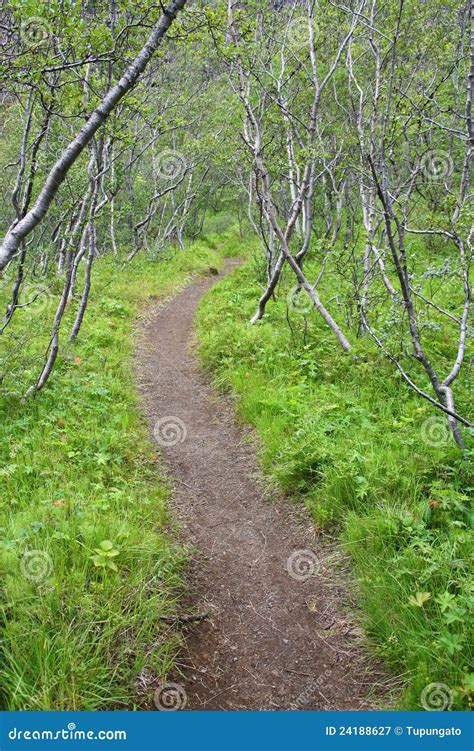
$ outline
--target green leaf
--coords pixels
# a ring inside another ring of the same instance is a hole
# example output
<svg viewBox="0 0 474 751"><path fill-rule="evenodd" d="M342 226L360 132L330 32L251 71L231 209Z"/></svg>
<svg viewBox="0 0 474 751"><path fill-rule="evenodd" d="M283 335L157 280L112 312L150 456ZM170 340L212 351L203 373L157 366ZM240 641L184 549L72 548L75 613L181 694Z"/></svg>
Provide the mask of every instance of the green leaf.
<svg viewBox="0 0 474 751"><path fill-rule="evenodd" d="M441 611L444 613L448 608L452 607L456 599L455 595L454 595L447 591L444 592L436 597L436 601L439 605L440 603Z"/></svg>
<svg viewBox="0 0 474 751"><path fill-rule="evenodd" d="M439 643L445 647L449 655L454 655L458 651L462 651L464 646L464 641L463 637L457 634L447 634L449 635L440 638Z"/></svg>
<svg viewBox="0 0 474 751"><path fill-rule="evenodd" d="M422 608L424 605L432 596L430 592L417 592L414 596L412 595L410 596L408 601L410 605Z"/></svg>
<svg viewBox="0 0 474 751"><path fill-rule="evenodd" d="M462 684L465 690L469 692L474 692L474 673L469 673L464 676L463 680L463 684Z"/></svg>

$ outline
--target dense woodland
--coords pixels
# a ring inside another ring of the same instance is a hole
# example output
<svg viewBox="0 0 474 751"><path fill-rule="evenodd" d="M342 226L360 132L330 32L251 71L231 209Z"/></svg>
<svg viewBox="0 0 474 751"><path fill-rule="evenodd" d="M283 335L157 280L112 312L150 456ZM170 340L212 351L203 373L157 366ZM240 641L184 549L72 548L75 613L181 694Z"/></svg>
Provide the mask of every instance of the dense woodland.
<svg viewBox="0 0 474 751"><path fill-rule="evenodd" d="M189 3L173 0L167 7L143 0L2 0L0 12L0 381L1 591L0 693L6 709L103 708L141 705L135 677L146 669L165 675L179 649L179 635L168 628L159 645L149 650L157 612L169 612L180 597L185 554L166 531L167 499L137 410L130 368L134 323L150 294L168 294L191 275L236 254L247 262L210 293L199 313L201 357L261 437L263 469L278 487L307 505L317 527L338 539L351 557L360 618L373 649L399 679L392 705L419 709L422 687L435 682L450 688L450 708L468 708L474 686L471 666L473 589L468 566L472 550L472 329L474 2L455 0L319 0ZM31 551L47 551L47 558L33 561L41 575L21 576ZM150 595L145 582L158 575L162 588Z"/></svg>

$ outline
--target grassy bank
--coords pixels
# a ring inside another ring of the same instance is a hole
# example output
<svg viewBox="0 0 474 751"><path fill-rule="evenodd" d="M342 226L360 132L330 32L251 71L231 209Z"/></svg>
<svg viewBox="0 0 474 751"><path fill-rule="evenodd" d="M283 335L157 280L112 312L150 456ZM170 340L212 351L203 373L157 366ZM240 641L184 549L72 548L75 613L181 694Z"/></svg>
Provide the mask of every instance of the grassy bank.
<svg viewBox="0 0 474 751"><path fill-rule="evenodd" d="M139 703L136 683L138 675L165 675L179 646L177 635L158 620L161 614L172 612L180 595L183 554L168 531L167 487L157 468L157 459L140 415L132 373L134 321L151 296L165 297L195 273L220 264L217 236L210 235L183 252L171 250L154 261L144 259L123 269L110 258L98 261L89 307L79 340L73 346L66 343L47 388L25 402L21 398L38 373L48 341L42 334L46 319L52 319L56 302L51 293L18 312L2 338L0 360L4 377L0 393L0 562L2 583L0 677L0 698L3 709L98 709L133 707ZM6 299L0 299L2 309L6 308ZM67 322L73 321L74 305ZM67 342L68 325L62 340Z"/></svg>
<svg viewBox="0 0 474 751"><path fill-rule="evenodd" d="M367 340L354 342L353 353L345 356L313 310L305 317L287 305L292 282L290 278L268 306L267 315L255 326L247 325L261 290L255 282L255 261L251 261L207 294L201 306L199 320L202 361L214 370L218 386L234 394L241 416L256 428L262 443L262 463L269 476L291 496L305 501L317 526L334 529L351 555L358 584L362 620L377 651L398 674L403 673L407 687L399 706L420 710L422 691L432 683L442 683L453 708L469 707L474 675L468 671L472 660L472 622L473 586L469 573L472 539L468 497L472 479L472 461L462 459L434 410L405 386L394 368ZM466 411L470 399L466 384L460 381L458 405ZM341 291L325 286L322 299L336 298ZM318 276L308 265L309 279Z"/></svg>

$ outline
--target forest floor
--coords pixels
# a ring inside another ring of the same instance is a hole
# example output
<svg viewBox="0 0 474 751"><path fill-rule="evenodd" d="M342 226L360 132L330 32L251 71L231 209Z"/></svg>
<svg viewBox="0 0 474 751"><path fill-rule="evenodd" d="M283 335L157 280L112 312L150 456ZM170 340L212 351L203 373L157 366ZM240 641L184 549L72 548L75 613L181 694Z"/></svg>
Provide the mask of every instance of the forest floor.
<svg viewBox="0 0 474 751"><path fill-rule="evenodd" d="M260 477L254 435L237 424L231 402L214 391L195 354L194 316L200 300L217 279L213 276L193 283L164 306L160 303L148 310L140 333L137 354L137 378L149 422L170 470L174 512L180 524L185 542L194 548L188 575L188 599L183 604L187 614L207 615L201 621L183 624L184 648L176 664L180 672L168 677L185 687L188 709L362 709L390 705L387 670L373 657L353 614L354 601L350 574L345 557L333 541L318 535L306 510L277 495ZM227 260L222 274L231 271L240 261Z"/></svg>

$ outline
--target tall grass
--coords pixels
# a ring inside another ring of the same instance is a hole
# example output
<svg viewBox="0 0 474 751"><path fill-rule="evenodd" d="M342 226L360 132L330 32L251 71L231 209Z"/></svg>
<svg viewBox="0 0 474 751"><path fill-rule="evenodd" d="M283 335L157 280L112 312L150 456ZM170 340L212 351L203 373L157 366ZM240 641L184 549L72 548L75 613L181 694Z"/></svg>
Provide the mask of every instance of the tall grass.
<svg viewBox="0 0 474 751"><path fill-rule="evenodd" d="M74 709L87 710L135 707L140 703L136 683L138 676L164 676L170 668L180 643L176 631L158 620L161 614L173 612L182 592L181 574L186 553L174 541L167 509L168 490L140 414L132 372L135 320L152 296L167 296L192 273L220 263L217 235L212 235L183 252L169 250L154 262L143 258L124 269L109 258L97 262L90 304L79 340L73 345L65 345L47 389L23 402L23 395L38 372L47 342L47 325L54 313L54 301L19 310L3 339L1 361L5 374L0 395L0 551L1 587L0 699L3 709Z"/></svg>
<svg viewBox="0 0 474 751"><path fill-rule="evenodd" d="M472 660L472 524L468 495L472 487L472 452L463 460L448 434L428 443L425 435L436 412L407 388L392 365L366 340L354 340L354 352L345 356L314 311L305 320L287 304L292 281L288 278L278 291L277 300L270 301L264 320L253 326L248 325L261 289L255 283L255 265L252 261L208 293L200 308L199 323L202 362L213 369L218 386L232 393L243 419L255 426L261 439L263 467L287 494L306 503L317 526L332 529L352 556L363 621L376 649L395 670L405 676L407 686L400 707L421 709L421 691L431 683L444 683L455 708L469 706L474 677L469 671ZM459 381L459 406L466 411L469 401L467 382ZM323 299L336 299L340 291L328 275ZM318 274L308 265L309 279Z"/></svg>

